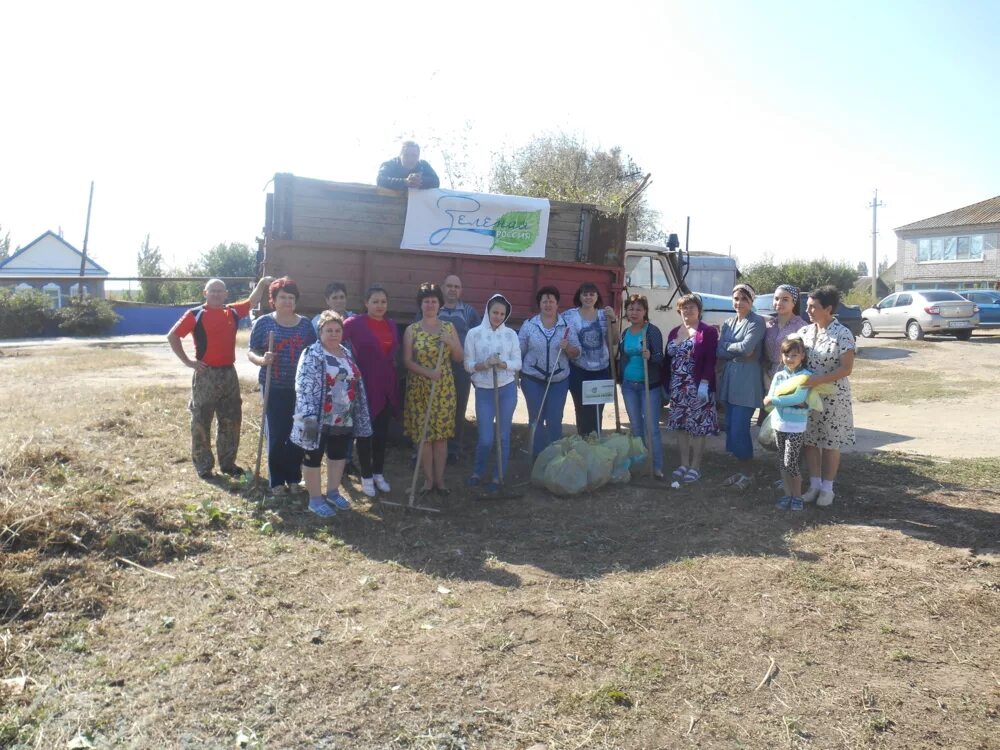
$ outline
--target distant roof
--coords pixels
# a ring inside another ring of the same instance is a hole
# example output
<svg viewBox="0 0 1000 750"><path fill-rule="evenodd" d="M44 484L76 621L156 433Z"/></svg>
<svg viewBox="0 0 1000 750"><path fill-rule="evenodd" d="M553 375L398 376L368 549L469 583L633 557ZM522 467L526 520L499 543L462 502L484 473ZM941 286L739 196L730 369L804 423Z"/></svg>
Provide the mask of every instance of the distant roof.
<svg viewBox="0 0 1000 750"><path fill-rule="evenodd" d="M70 250L82 258L84 254L61 237L50 230L48 230L23 247L19 249L7 258L0 262L0 269L1 269L15 259L22 255L46 237L51 236L57 240ZM97 275L109 275L108 271L95 262L92 258L87 256L87 264L93 268L86 269L92 273L96 270ZM46 271L49 269L35 269L38 270ZM25 273L32 269L26 269Z"/></svg>
<svg viewBox="0 0 1000 750"><path fill-rule="evenodd" d="M905 231L946 228L961 226L1000 223L1000 195L992 198L961 208L896 228L896 232Z"/></svg>

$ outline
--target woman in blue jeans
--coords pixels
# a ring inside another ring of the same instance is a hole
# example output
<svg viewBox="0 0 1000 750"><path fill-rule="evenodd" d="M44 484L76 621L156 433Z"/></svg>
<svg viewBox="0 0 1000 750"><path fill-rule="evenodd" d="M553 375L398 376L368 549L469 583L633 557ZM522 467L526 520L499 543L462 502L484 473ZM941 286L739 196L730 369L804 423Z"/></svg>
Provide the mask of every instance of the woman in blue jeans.
<svg viewBox="0 0 1000 750"><path fill-rule="evenodd" d="M521 353L517 334L505 325L511 311L511 305L505 297L497 293L488 300L482 323L468 331L464 351L464 364L475 390L475 401L478 438L473 472L466 482L469 486L481 485L486 475L486 470L495 451L495 420L499 419L502 462L502 476L506 477L509 457L512 420L517 401L516 376L521 367ZM489 489L494 490L499 477L495 469ZM499 401L499 415L495 408Z"/></svg>
<svg viewBox="0 0 1000 750"><path fill-rule="evenodd" d="M543 286L536 294L536 302L540 313L524 323L518 334L522 359L521 387L526 400L531 424L538 422L532 449L532 459L551 443L562 437L562 417L569 386L569 361L580 355L580 344L576 335L558 312L560 293L555 286Z"/></svg>
<svg viewBox="0 0 1000 750"><path fill-rule="evenodd" d="M664 358L662 333L659 328L648 321L648 302L645 296L634 294L628 298L626 305L626 318L630 324L623 332L618 348L619 369L623 399L628 416L632 435L641 437L646 444L646 392L648 391L651 422L652 446L646 445L647 450L652 450L654 474L657 478L663 478L663 452L659 421L662 402L661 385L661 367ZM645 359L646 375L644 371L643 360Z"/></svg>

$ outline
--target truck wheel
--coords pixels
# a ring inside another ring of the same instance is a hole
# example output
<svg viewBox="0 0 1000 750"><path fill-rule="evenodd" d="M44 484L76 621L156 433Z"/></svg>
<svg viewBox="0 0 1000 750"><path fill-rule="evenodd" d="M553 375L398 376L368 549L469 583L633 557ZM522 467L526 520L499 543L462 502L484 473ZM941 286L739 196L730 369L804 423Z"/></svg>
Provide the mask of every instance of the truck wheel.
<svg viewBox="0 0 1000 750"><path fill-rule="evenodd" d="M866 338L871 338L875 336L874 330L869 320L865 319L862 324L861 331L861 335Z"/></svg>
<svg viewBox="0 0 1000 750"><path fill-rule="evenodd" d="M956 339L960 341L967 341L971 339L972 333L972 329L956 331L955 334Z"/></svg>
<svg viewBox="0 0 1000 750"><path fill-rule="evenodd" d="M924 332L918 321L912 320L907 324L905 332L908 339L915 341L924 339Z"/></svg>

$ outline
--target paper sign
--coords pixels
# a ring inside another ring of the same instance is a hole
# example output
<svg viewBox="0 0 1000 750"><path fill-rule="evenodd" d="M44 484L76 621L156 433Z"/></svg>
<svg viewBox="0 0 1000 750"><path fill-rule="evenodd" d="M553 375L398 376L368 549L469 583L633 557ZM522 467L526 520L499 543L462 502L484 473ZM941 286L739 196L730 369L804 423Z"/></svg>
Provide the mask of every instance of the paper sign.
<svg viewBox="0 0 1000 750"><path fill-rule="evenodd" d="M583 405L595 405L613 403L615 395L615 380L596 380L584 381L582 384L582 401Z"/></svg>

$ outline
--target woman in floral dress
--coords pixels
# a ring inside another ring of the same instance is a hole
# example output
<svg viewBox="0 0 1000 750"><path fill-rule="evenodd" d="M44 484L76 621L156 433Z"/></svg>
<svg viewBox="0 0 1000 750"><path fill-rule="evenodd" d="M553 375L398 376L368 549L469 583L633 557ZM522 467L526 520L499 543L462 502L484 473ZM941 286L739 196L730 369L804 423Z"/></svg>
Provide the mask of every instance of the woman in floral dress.
<svg viewBox="0 0 1000 750"><path fill-rule="evenodd" d="M833 484L839 468L841 450L855 443L855 437L849 377L853 369L855 353L855 341L852 333L833 316L841 297L836 287L826 285L809 293L807 309L812 324L800 329L799 334L804 342L807 356L806 367L813 372L804 386L812 388L832 382L836 388L833 393L822 396L823 412L811 411L804 441L804 451L810 478L810 488L801 496L804 502L815 502L819 506L829 506L834 500Z"/></svg>
<svg viewBox="0 0 1000 750"><path fill-rule="evenodd" d="M666 348L668 391L671 407L667 421L667 429L678 433L680 452L680 464L672 473L677 481L692 483L701 478L700 467L706 436L718 434L718 419L715 398L715 374L718 334L715 328L702 322L702 300L697 294L686 294L678 300L678 309L683 324L670 331Z"/></svg>
<svg viewBox="0 0 1000 750"><path fill-rule="evenodd" d="M453 361L462 362L464 357L462 346L454 326L438 319L438 312L444 301L443 293L436 284L424 283L419 288L417 299L422 315L421 320L408 326L404 335L404 364L409 372L404 410L405 433L417 444L424 440L421 459L425 482L421 492L428 493L434 490L443 495L451 494L443 481L447 457L447 441L455 434L456 391L452 368L445 358L450 356ZM430 400L432 385L436 381L434 399L430 406L430 418L425 436L424 423ZM438 368L439 351L442 346L441 364Z"/></svg>

